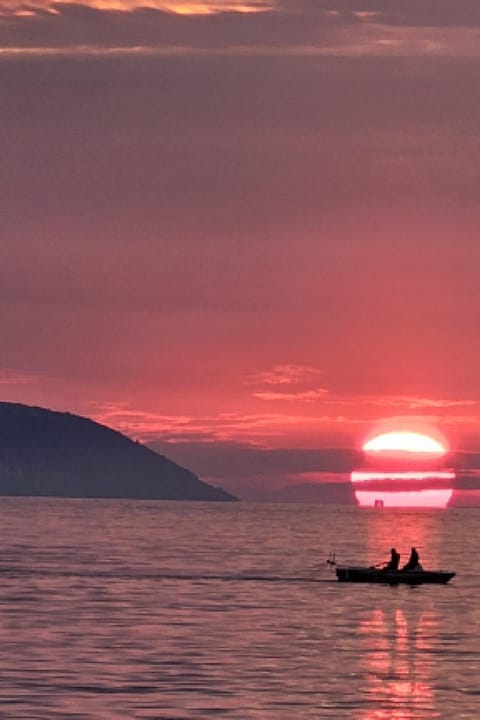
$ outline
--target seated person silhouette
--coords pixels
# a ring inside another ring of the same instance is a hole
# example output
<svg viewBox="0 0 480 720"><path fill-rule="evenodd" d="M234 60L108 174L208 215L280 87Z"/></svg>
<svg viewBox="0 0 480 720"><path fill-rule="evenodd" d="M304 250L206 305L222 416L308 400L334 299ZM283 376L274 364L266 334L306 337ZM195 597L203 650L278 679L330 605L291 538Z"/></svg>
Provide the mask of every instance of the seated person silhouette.
<svg viewBox="0 0 480 720"><path fill-rule="evenodd" d="M424 570L420 564L418 552L415 547L412 547L410 557L407 563L403 566L402 571Z"/></svg>
<svg viewBox="0 0 480 720"><path fill-rule="evenodd" d="M391 557L387 564L384 566L383 571L394 571L398 570L400 561L400 555L395 548L391 548Z"/></svg>

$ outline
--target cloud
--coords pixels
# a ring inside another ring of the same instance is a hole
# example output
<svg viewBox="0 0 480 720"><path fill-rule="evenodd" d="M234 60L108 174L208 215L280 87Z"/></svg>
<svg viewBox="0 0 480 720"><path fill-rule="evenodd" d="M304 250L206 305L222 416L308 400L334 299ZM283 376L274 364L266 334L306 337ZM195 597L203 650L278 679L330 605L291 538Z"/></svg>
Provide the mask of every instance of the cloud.
<svg viewBox="0 0 480 720"><path fill-rule="evenodd" d="M480 450L464 450L462 451L455 451L451 453L450 460L453 467L467 477L473 472L480 472Z"/></svg>
<svg viewBox="0 0 480 720"><path fill-rule="evenodd" d="M480 491L480 465L476 472L470 476L466 475L462 475L457 478L455 484L456 489L476 491Z"/></svg>
<svg viewBox="0 0 480 720"><path fill-rule="evenodd" d="M330 15L331 17L354 18L367 22L408 27L445 27L460 26L469 27L480 24L480 8L477 0L457 0L453 2L449 0L279 0L277 7L292 12L301 12L312 15Z"/></svg>
<svg viewBox="0 0 480 720"><path fill-rule="evenodd" d="M348 448L317 449L309 448L292 448L286 447L274 449L253 446L248 443L227 441L223 442L192 442L173 443L157 440L148 444L151 448L190 469L207 481L228 488L242 498L254 501L276 498L271 493L287 486L309 483L319 484L323 482L332 483L336 486L346 480L350 471L359 461L359 452Z"/></svg>
<svg viewBox="0 0 480 720"><path fill-rule="evenodd" d="M246 384L275 386L280 385L296 385L308 383L323 374L323 370L317 367L309 365L287 364L274 365L270 370L262 371L250 374L245 379Z"/></svg>
<svg viewBox="0 0 480 720"><path fill-rule="evenodd" d="M263 391L254 392L253 396L261 400L270 401L295 401L311 403L323 399L328 395L328 390L321 388L295 392L279 392Z"/></svg>
<svg viewBox="0 0 480 720"><path fill-rule="evenodd" d="M165 51L167 47L173 52L193 48L199 51L224 51L229 47L243 47L258 48L290 45L313 46L320 40L319 33L327 32L331 23L325 19L313 33L305 16L299 15L293 24L288 14L276 12L251 13L237 12L226 12L201 15L189 15L177 14L153 7L134 6L123 12L92 4L64 3L38 7L32 6L30 14L5 14L0 25L0 45L5 50L10 48L18 51L22 48L80 49L88 47L97 49L108 48Z"/></svg>
<svg viewBox="0 0 480 720"><path fill-rule="evenodd" d="M239 442L190 442L174 443L157 440L148 444L154 450L171 458L182 465L191 469L203 478L226 487L241 497L253 500L274 498L271 493L281 488L301 486L306 483L313 487L326 483L349 483L351 470L362 466L363 459L362 452L352 448L293 448L285 447L272 449ZM448 458L449 467L454 468L456 473L455 489L480 490L480 454L473 452L467 455L455 453Z"/></svg>
<svg viewBox="0 0 480 720"><path fill-rule="evenodd" d="M159 452L179 458L188 466L193 467L203 476L219 478L226 477L242 478L266 476L281 477L310 473L342 474L350 472L361 460L361 452L350 448L283 448L271 449L263 447L256 447L246 443L228 441L222 442L198 442L192 441L179 444L159 440L150 442L149 446Z"/></svg>
<svg viewBox="0 0 480 720"><path fill-rule="evenodd" d="M480 12L479 6L464 0L458 4L439 0L435 11L429 2L385 2L378 0L366 0L303 2L258 3L216 2L209 3L143 2L95 2L34 2L27 4L11 2L2 6L2 22L0 26L0 45L3 57L45 54L135 54L172 55L179 54L247 56L258 56L281 53L293 56L326 56L335 55L351 57L397 55L478 55Z"/></svg>
<svg viewBox="0 0 480 720"><path fill-rule="evenodd" d="M466 407L478 407L480 404L480 400L460 399L447 399L420 397L405 395L362 395L361 394L347 398L343 396L331 396L326 402L340 406L345 405L349 406L353 405L357 406L361 405L368 406L382 407L386 409L403 407L410 410L421 409L446 409Z"/></svg>
<svg viewBox="0 0 480 720"><path fill-rule="evenodd" d="M272 4L266 0L81 0L77 2L70 0L27 0L2 0L0 14L15 14L26 18L37 13L58 14L73 7L77 13L79 8L94 9L106 12L118 12L129 13L139 10L149 9L166 11L183 15L201 15L230 12L247 13L261 12L272 9Z"/></svg>
<svg viewBox="0 0 480 720"><path fill-rule="evenodd" d="M281 447L289 437L291 443L296 445L300 442L318 443L319 447L328 447L330 443L336 447L340 445L346 446L356 438L376 426L382 427L386 417L390 427L418 427L419 421L425 429L438 427L449 428L472 426L479 423L479 416L419 414L394 416L388 412L388 408L382 408L382 413L368 417L360 414L354 406L349 414L326 414L260 413L220 412L208 415L164 414L133 408L126 402L98 402L90 404L86 412L96 420L141 441L150 443L187 444L235 443L241 441L249 447L267 449ZM262 399L275 401L296 399L288 394L279 393L280 397L273 393L274 398L267 397ZM473 439L473 445L479 439Z"/></svg>
<svg viewBox="0 0 480 720"><path fill-rule="evenodd" d="M354 408L361 406L380 407L386 412L400 408L408 410L449 409L468 407L480 407L480 401L465 399L448 399L395 395L355 395L348 398L331 392L324 388L315 388L308 390L289 392L258 391L253 393L256 398L268 401L278 401L287 400L309 402L315 402L320 400L326 405L341 407L348 406Z"/></svg>
<svg viewBox="0 0 480 720"><path fill-rule="evenodd" d="M4 14L15 13L25 18L36 14L57 15L64 13L76 14L96 10L106 13L120 12L126 14L147 9L179 14L183 16L209 16L219 14L252 14L260 12L292 18L302 17L330 22L364 23L369 22L410 27L449 27L456 26L469 27L480 24L480 8L477 0L386 0L83 0L77 3L66 0L29 0L28 4L22 0L2 0L2 10Z"/></svg>
<svg viewBox="0 0 480 720"><path fill-rule="evenodd" d="M254 398L264 401L288 401L313 403L328 396L328 390L322 387L315 386L319 376L323 375L323 369L312 365L294 364L279 364L274 366L269 370L252 373L246 376L244 381L246 385L259 386L252 394Z"/></svg>
<svg viewBox="0 0 480 720"><path fill-rule="evenodd" d="M14 369L4 368L0 368L0 385L4 386L8 386L29 385L35 382L38 378L32 374L22 372Z"/></svg>
<svg viewBox="0 0 480 720"><path fill-rule="evenodd" d="M96 421L122 431L133 438L149 442L160 437L167 442L216 441L227 442L241 438L253 444L284 436L290 429L309 428L316 430L322 422L330 423L335 422L336 418L324 417L316 417L282 414L257 414L221 413L209 416L165 415L132 409L125 403L92 403L89 413Z"/></svg>

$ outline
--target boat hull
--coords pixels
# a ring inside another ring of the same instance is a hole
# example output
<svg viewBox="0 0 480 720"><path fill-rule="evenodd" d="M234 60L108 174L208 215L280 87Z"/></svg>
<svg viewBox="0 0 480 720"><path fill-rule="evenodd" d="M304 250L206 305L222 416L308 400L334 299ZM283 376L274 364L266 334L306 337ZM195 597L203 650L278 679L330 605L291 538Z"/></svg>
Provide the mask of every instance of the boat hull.
<svg viewBox="0 0 480 720"><path fill-rule="evenodd" d="M455 576L456 572L437 570L439 571L383 571L376 568L352 567L336 567L336 573L337 577L340 582L351 582L378 583L394 585L401 584L415 585L426 584L445 584Z"/></svg>

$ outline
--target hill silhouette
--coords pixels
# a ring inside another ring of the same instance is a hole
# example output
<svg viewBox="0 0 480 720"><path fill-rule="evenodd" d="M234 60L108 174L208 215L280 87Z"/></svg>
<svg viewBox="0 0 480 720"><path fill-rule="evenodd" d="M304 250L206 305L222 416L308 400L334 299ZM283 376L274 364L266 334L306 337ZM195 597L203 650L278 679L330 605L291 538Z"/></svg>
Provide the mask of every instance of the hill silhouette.
<svg viewBox="0 0 480 720"><path fill-rule="evenodd" d="M196 475L143 445L105 426L80 416L12 403L0 402L0 495L23 496L54 496L73 497L227 501L236 499L223 490L202 482Z"/></svg>

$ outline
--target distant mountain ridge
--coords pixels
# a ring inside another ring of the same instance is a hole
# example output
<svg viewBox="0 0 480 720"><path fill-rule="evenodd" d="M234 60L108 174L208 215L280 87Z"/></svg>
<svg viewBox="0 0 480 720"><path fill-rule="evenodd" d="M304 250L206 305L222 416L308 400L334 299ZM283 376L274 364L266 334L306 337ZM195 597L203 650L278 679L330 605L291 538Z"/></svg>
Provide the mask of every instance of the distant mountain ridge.
<svg viewBox="0 0 480 720"><path fill-rule="evenodd" d="M185 500L230 501L237 499L223 490L203 482L193 473L147 447L112 429L82 416L12 403L0 402L0 495L25 496L43 496Z"/></svg>
<svg viewBox="0 0 480 720"><path fill-rule="evenodd" d="M319 482L315 483L292 484L271 492L269 498L270 501L278 502L307 503L321 503L331 505L356 505L354 493L350 482Z"/></svg>

